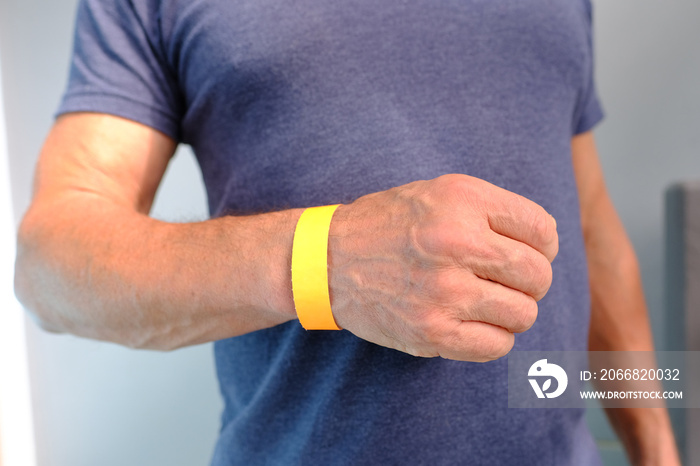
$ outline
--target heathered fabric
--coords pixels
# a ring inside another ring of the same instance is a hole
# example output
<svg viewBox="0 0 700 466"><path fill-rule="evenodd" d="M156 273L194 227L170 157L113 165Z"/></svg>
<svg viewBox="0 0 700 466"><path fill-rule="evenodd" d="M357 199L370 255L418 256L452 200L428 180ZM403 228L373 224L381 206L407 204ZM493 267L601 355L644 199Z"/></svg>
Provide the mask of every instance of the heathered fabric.
<svg viewBox="0 0 700 466"><path fill-rule="evenodd" d="M587 0L351 0L340 2L313 0L87 0L80 5L69 87L58 112L93 111L114 114L144 123L192 146L201 166L212 216L255 213L277 209L348 202L364 194L447 173L467 173L537 201L557 218L561 252L553 264L554 280L532 329L516 337L515 350L585 350L589 315L587 274L571 160L571 136L591 129L602 117L592 80L591 7ZM580 410L516 410L506 408L506 358L484 364L418 358L362 341L348 332L305 332L296 321L215 344L215 355L225 407L219 440L213 456L213 465L304 464L384 464L599 465L598 455Z"/></svg>

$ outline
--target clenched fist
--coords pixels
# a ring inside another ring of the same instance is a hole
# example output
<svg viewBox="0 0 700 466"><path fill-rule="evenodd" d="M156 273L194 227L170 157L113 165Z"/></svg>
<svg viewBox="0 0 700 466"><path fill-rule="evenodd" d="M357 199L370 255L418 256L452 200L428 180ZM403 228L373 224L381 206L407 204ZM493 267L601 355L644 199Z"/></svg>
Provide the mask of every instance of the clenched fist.
<svg viewBox="0 0 700 466"><path fill-rule="evenodd" d="M465 175L446 175L429 181L419 181L385 191L364 196L350 204L339 206L331 224L328 253L330 294L334 316L338 325L363 339L417 356L445 358L468 361L489 361L506 355L514 344L514 333L523 332L534 324L538 311L537 303L548 291L552 278L551 262L558 252L558 238L555 221L542 207L523 197L476 178Z"/></svg>

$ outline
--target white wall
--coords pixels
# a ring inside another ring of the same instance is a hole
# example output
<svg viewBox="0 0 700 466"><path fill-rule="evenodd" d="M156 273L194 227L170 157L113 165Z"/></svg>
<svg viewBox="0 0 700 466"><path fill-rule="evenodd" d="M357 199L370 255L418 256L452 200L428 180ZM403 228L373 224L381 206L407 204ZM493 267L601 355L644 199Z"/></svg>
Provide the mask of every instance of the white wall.
<svg viewBox="0 0 700 466"><path fill-rule="evenodd" d="M208 464L218 429L221 404L215 378L211 344L167 353L132 351L115 345L44 333L28 322L28 339L37 449L37 464L41 466L87 466L160 465L185 466ZM76 0L0 0L0 40L8 138L15 212L23 213L29 202L33 166L44 137L50 126L66 78L72 26ZM178 221L202 219L206 217L205 196L198 179L200 175L190 151L182 149L171 164L154 206L153 216Z"/></svg>
<svg viewBox="0 0 700 466"><path fill-rule="evenodd" d="M13 284L15 249L14 214L12 210L9 165L7 150L2 90L0 87L0 304L0 372L3 378L0 388L0 465L17 465L32 466L36 464L29 381L24 312L13 293Z"/></svg>
<svg viewBox="0 0 700 466"><path fill-rule="evenodd" d="M596 0L597 76L607 118L596 132L611 194L639 254L646 291L657 335L663 331L663 190L672 181L700 176L700 2L685 0ZM44 334L32 327L29 336L39 464L60 466L141 464L164 465L206 464L218 422L219 401L215 386L209 345L168 354L129 351L112 345ZM28 203L32 167L64 84L75 0L1 0L0 5L0 33L15 212L23 212ZM189 154L181 154L176 161L156 206L159 217L180 220L200 217L204 211L202 188L183 180L198 176ZM594 413L592 422L602 430L602 417ZM603 442L614 457L615 442Z"/></svg>

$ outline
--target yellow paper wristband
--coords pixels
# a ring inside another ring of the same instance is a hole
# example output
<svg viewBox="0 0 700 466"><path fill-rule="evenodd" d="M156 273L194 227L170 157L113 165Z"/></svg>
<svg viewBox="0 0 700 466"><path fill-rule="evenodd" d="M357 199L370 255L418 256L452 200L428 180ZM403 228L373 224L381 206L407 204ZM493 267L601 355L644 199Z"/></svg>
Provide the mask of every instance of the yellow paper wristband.
<svg viewBox="0 0 700 466"><path fill-rule="evenodd" d="M293 296L297 315L302 326L307 330L340 330L333 317L330 303L327 264L328 239L331 219L338 205L307 208L299 218L294 235L292 255L292 280Z"/></svg>

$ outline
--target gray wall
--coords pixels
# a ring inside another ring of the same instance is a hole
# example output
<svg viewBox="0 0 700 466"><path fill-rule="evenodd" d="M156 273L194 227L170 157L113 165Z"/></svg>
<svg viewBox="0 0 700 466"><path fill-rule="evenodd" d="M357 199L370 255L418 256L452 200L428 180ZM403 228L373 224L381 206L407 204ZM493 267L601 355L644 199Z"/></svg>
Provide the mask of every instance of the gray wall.
<svg viewBox="0 0 700 466"><path fill-rule="evenodd" d="M663 328L663 189L674 180L700 178L700 2L683 0L658 1L650 0L596 1L597 60L599 89L608 117L596 133L610 192L637 250L640 259L647 298L652 311L658 338ZM657 340L660 347L665 343Z"/></svg>
<svg viewBox="0 0 700 466"><path fill-rule="evenodd" d="M681 0L595 0L597 70L598 88L607 116L595 133L610 193L637 251L640 262L645 291L653 325L657 349L663 350L670 347L664 323L664 191L669 184L679 180L700 178L700 2ZM597 433L608 464L623 464L619 444L615 442L601 410L589 412L589 418Z"/></svg>
<svg viewBox="0 0 700 466"><path fill-rule="evenodd" d="M607 117L596 133L610 191L638 251L647 295L657 337L663 334L663 190L672 181L700 176L700 2L685 0L596 0L597 78ZM166 354L130 351L113 345L45 334L31 327L29 339L39 465L121 465L125 464L182 465L204 464L208 460L218 424L219 403L209 344ZM43 138L48 129L65 80L75 0L1 0L0 5L0 42L15 211L23 212L28 204L32 168ZM179 153L171 167L153 213L158 217L178 221L203 218L204 198L200 185L188 181L200 177L189 152ZM590 415L610 465L619 462L621 453L599 411Z"/></svg>

